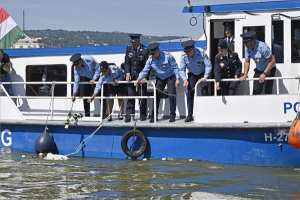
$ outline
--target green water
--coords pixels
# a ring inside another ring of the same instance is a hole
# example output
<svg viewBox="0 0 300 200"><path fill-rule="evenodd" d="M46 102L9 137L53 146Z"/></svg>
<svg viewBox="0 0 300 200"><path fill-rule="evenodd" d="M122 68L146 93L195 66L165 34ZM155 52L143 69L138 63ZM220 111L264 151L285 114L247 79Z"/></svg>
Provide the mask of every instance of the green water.
<svg viewBox="0 0 300 200"><path fill-rule="evenodd" d="M137 161L114 159L103 159L71 157L68 161L48 161L37 157L33 154L19 151L12 150L8 148L0 148L0 199L300 199L300 169L282 168L259 167L240 165L231 165L200 161L176 160L165 161L159 160Z"/></svg>

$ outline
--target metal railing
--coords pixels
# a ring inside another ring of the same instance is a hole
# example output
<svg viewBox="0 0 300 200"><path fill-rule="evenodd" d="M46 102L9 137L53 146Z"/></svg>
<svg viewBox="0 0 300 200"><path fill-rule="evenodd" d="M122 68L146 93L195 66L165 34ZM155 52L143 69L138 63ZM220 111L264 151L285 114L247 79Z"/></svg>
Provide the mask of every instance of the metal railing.
<svg viewBox="0 0 300 200"><path fill-rule="evenodd" d="M101 96L96 96L95 99L101 99L100 110L100 112L102 112L103 104L103 100L106 99L154 99L154 108L156 108L156 100L155 102L156 96L156 88L154 91L154 95L152 96L103 96L104 88L104 84L114 84L114 82L104 82L101 89ZM72 96L60 97L54 97L54 92L49 96L8 96L11 98L16 98L37 99L51 99L52 103L51 110L51 120L53 120L54 104L54 99L72 99ZM1 87L2 86L6 84L21 85L30 85L28 84L37 85L54 85L70 84L74 84L74 82L58 82L52 81L54 82L0 82ZM119 81L118 84L132 84L136 81L127 82L129 81ZM81 97L75 97L78 99L87 99L91 97L89 96L85 96ZM155 88L155 83L151 81L150 82L146 82L143 84L148 84L148 83L152 84L153 88ZM80 85L91 84L88 82L79 82ZM156 116L156 109L154 109L154 116ZM102 115L101 113L101 118L100 116L101 121L103 120ZM155 123L156 122L156 118L154 118ZM97 82L94 83L97 84Z"/></svg>
<svg viewBox="0 0 300 200"><path fill-rule="evenodd" d="M279 92L279 80L284 80L293 79L297 80L297 78L300 82L300 78L299 76L295 76L293 77L269 77L265 78L265 81L270 80L275 80L276 82L276 88L277 94L281 94ZM221 79L221 81L226 82L241 82L252 81L256 81L260 79L258 78L248 78L244 81L240 81L239 79ZM205 81L208 82L213 82L214 84L214 96L217 96L216 82L215 79L209 79ZM196 98L198 95L198 85L203 82L200 82L200 81L196 83L195 88L196 92L195 93ZM252 89L251 91L250 89L250 95L254 94L253 93Z"/></svg>

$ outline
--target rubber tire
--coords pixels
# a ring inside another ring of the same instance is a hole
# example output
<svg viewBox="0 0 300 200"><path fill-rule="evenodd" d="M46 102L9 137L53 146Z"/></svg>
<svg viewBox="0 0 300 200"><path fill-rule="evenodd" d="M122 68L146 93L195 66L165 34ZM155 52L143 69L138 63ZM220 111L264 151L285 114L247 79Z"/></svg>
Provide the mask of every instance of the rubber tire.
<svg viewBox="0 0 300 200"><path fill-rule="evenodd" d="M143 155L147 148L147 136L146 138L145 134L138 130L135 130L135 133L134 132L134 130L129 130L131 131L126 132L122 138L121 142L121 146L124 153L128 156L134 158L136 158L142 155ZM132 151L128 148L127 144L129 139L134 136L134 135L134 133L137 138L138 137L141 141L141 146L138 150L134 151Z"/></svg>

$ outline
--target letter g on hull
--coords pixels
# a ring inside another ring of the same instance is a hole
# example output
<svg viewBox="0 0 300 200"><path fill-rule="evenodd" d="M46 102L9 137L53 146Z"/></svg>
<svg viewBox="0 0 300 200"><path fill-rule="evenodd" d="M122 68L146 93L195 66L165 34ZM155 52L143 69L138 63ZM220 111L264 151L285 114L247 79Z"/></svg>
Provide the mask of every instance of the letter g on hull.
<svg viewBox="0 0 300 200"><path fill-rule="evenodd" d="M11 133L10 130L6 129L2 131L1 136L1 142L4 146L8 147L12 145L12 137L10 137Z"/></svg>

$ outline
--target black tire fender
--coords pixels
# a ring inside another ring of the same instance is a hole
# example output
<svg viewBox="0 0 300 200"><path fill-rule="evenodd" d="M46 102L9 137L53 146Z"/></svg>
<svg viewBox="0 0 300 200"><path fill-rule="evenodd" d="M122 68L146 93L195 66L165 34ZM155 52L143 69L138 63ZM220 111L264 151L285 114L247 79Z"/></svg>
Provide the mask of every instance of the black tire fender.
<svg viewBox="0 0 300 200"><path fill-rule="evenodd" d="M145 134L138 130L131 130L127 132L123 135L121 142L121 146L124 153L128 156L134 158L138 157L142 155L143 155L147 148L147 138ZM129 139L134 136L139 138L141 142L141 146L138 150L134 151L133 151L129 149L127 144Z"/></svg>

